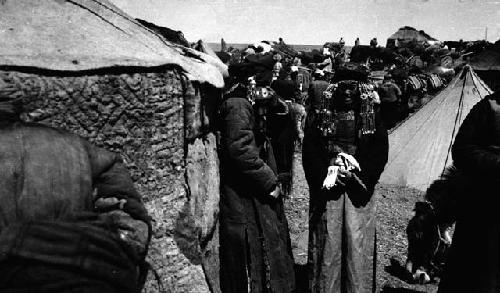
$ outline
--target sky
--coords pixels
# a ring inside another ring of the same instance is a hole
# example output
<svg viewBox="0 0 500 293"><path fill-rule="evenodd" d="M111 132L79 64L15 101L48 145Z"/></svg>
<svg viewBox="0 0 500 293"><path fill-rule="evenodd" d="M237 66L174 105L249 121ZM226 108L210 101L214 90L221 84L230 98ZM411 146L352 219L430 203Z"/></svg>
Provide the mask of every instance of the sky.
<svg viewBox="0 0 500 293"><path fill-rule="evenodd" d="M280 36L288 44L300 44L319 45L329 41L338 41L342 36L347 45L353 45L355 38L359 36L361 44L368 44L370 39L376 36L380 45L385 45L386 39L401 27L408 26L424 31L438 40L476 40L485 39L487 29L487 39L493 42L500 39L500 0L310 0L306 1L302 0L109 0L133 17L141 18L161 26L165 26L175 30L181 30L189 41L193 42L201 39L207 42L220 42L221 37L228 43L253 43L263 40L277 40Z"/></svg>

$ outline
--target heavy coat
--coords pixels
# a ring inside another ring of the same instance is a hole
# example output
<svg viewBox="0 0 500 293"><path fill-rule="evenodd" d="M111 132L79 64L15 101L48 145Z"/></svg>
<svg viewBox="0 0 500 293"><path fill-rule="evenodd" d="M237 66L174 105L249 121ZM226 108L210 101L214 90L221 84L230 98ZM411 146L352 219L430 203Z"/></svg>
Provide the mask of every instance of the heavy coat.
<svg viewBox="0 0 500 293"><path fill-rule="evenodd" d="M275 199L269 195L278 182L271 144L255 127L254 111L249 101L242 94L227 98L221 106L221 179L222 183L221 204L221 250L221 285L223 292L246 292L249 288L252 293L265 292L292 292L295 285L292 256L288 228L281 198Z"/></svg>
<svg viewBox="0 0 500 293"><path fill-rule="evenodd" d="M462 197L458 199L458 212L456 226L450 251L445 270L439 288L439 293L454 292L500 292L500 223L498 219L498 209L500 202L498 183L500 176L500 94L498 92L483 99L474 106L465 119L459 130L452 148L452 156L455 166L466 175L473 184L464 194L471 195L470 197Z"/></svg>
<svg viewBox="0 0 500 293"><path fill-rule="evenodd" d="M147 239L150 221L140 196L136 190L126 168L118 155L93 146L86 141L72 134L37 124L4 121L0 123L0 187L0 292L77 292L132 292L138 292L140 288L137 272L146 251L138 251L121 240L120 229L143 223L142 237ZM93 206L96 199L112 198L126 200L122 209L125 213L113 211L98 213Z"/></svg>
<svg viewBox="0 0 500 293"><path fill-rule="evenodd" d="M316 115L314 111L309 111L303 146L303 165L310 192L309 250L310 280L310 291L315 292L350 292L354 293L375 292L375 268L376 261L375 228L375 200L372 196L377 182L387 161L388 153L388 136L376 107L376 130L374 134L364 135L356 141L356 151L352 154L360 164L361 170L358 176L367 188L367 192L360 192L349 186L343 188L336 186L330 190L322 189L322 183L326 176L331 157L328 153L326 145L317 126Z"/></svg>

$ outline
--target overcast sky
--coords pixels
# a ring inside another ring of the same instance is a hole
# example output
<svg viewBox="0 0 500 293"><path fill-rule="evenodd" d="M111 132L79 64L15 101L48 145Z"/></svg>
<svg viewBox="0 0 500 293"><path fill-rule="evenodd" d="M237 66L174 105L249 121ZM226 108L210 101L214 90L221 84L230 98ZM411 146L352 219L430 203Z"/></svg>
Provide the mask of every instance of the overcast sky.
<svg viewBox="0 0 500 293"><path fill-rule="evenodd" d="M327 41L337 41L343 36L348 46L352 45L356 37L360 38L362 44L367 44L372 37L377 37L380 45L385 45L386 39L400 27L407 25L426 32L439 40L476 40L484 38L486 27L489 42L500 39L500 0L309 0L305 1L301 0L109 0L133 17L141 18L177 30L182 30L189 42L201 39L210 42L219 42L222 37L229 43L251 43L263 40L277 40L280 36L289 44L322 44Z"/></svg>

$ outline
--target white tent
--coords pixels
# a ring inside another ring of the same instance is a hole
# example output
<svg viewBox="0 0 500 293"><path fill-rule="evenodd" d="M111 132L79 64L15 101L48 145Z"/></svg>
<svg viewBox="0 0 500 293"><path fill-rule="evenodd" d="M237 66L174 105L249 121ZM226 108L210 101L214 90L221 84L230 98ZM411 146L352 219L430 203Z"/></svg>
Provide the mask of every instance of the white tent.
<svg viewBox="0 0 500 293"><path fill-rule="evenodd" d="M432 181L439 178L445 167L451 164L451 146L461 124L472 107L480 100L492 92L487 85L476 75L472 68L466 66L450 83L447 87L417 112L393 130L389 136L389 158L385 169L380 179L380 183L412 187L420 190L425 191Z"/></svg>

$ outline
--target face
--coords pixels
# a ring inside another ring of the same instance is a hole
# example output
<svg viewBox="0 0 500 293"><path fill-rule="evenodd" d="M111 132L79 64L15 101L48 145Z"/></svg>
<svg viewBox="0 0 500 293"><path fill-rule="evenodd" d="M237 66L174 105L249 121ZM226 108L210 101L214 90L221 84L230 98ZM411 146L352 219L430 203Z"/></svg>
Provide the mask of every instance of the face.
<svg viewBox="0 0 500 293"><path fill-rule="evenodd" d="M351 105L354 101L354 97L356 93L356 89L351 87L346 87L344 88L339 88L338 91L337 97L339 102L341 102L345 105Z"/></svg>

